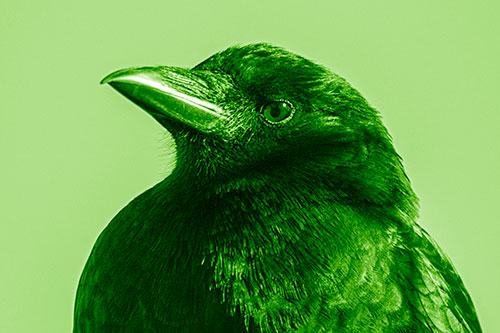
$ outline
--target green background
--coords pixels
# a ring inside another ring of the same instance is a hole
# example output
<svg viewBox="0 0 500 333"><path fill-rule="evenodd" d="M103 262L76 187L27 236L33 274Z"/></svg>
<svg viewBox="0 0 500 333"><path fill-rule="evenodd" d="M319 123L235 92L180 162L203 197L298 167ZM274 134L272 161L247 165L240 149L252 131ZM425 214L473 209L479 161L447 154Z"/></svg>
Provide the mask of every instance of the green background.
<svg viewBox="0 0 500 333"><path fill-rule="evenodd" d="M485 332L500 332L497 310L500 293L499 227L500 169L500 89L499 6L497 1L245 1L78 1L4 1L0 5L0 135L1 141L0 332L68 332L72 325L72 306L79 275L95 239L112 217L131 199L167 175L172 164L170 138L148 115L108 87L97 85L100 79L114 70L129 66L160 65L192 66L217 51L237 43L264 41L283 46L325 65L346 78L382 113L421 201L421 222L452 259L474 299Z"/></svg>

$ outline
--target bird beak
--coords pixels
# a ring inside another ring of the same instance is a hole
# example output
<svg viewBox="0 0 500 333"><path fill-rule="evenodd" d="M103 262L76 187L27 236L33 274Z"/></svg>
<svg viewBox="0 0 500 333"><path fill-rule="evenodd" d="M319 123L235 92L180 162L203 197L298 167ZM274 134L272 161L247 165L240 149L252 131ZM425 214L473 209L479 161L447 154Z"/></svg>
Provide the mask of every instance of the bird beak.
<svg viewBox="0 0 500 333"><path fill-rule="evenodd" d="M220 107L206 100L210 93L206 82L198 76L193 75L191 70L182 68L161 66L163 67L149 67L122 69L107 75L100 84L109 84L120 93L143 109L167 129L172 121L182 123L204 133L212 132L224 123L227 118Z"/></svg>

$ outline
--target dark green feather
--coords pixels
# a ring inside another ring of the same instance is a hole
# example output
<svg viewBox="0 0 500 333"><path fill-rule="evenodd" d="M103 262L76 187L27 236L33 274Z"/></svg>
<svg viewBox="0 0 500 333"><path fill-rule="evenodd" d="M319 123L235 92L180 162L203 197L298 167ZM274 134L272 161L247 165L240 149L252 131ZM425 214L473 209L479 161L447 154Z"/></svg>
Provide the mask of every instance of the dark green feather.
<svg viewBox="0 0 500 333"><path fill-rule="evenodd" d="M253 44L230 48L209 58L189 71L173 70L169 67L153 69L165 76L164 82L197 80L196 96L217 105L225 117L219 128L207 134L178 120L154 115L172 134L176 142L177 160L175 169L167 178L132 201L113 219L97 240L80 279L75 306L74 332L131 331L214 332L277 332L286 331L313 332L481 332L472 301L450 261L425 232L416 224L418 204L399 157L377 112L344 80L323 67L295 54L267 44ZM285 101L294 107L293 116L284 123L270 124L261 116L261 108L274 101ZM193 93L189 85L177 90ZM130 92L117 85L126 96Z"/></svg>

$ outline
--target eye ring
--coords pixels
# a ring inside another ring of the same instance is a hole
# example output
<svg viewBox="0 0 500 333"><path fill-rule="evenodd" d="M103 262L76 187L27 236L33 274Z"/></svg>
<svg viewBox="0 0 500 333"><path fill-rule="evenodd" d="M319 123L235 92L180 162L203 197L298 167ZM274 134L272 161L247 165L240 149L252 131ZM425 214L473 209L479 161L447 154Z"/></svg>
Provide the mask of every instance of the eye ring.
<svg viewBox="0 0 500 333"><path fill-rule="evenodd" d="M293 116L295 112L295 109L291 103L287 101L283 100L276 100L265 104L261 108L261 114L267 123L274 125L275 124L281 124L286 122L290 120Z"/></svg>

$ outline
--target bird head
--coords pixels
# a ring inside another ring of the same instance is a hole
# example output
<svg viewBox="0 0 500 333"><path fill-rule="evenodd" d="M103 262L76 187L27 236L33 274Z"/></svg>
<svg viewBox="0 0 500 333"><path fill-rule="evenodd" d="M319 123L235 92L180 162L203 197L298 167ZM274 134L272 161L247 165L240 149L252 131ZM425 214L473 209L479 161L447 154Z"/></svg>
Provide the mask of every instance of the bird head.
<svg viewBox="0 0 500 333"><path fill-rule="evenodd" d="M296 54L268 44L260 43L231 47L210 57L191 69L164 66L132 68L116 71L102 80L142 108L170 132L176 143L176 166L173 172L202 182L216 179L220 182L230 182L249 177L289 181L292 177L297 184L315 182L329 185L342 196L377 202L389 200L400 192L407 194L411 191L398 156L376 110L352 87L345 80L324 67Z"/></svg>

